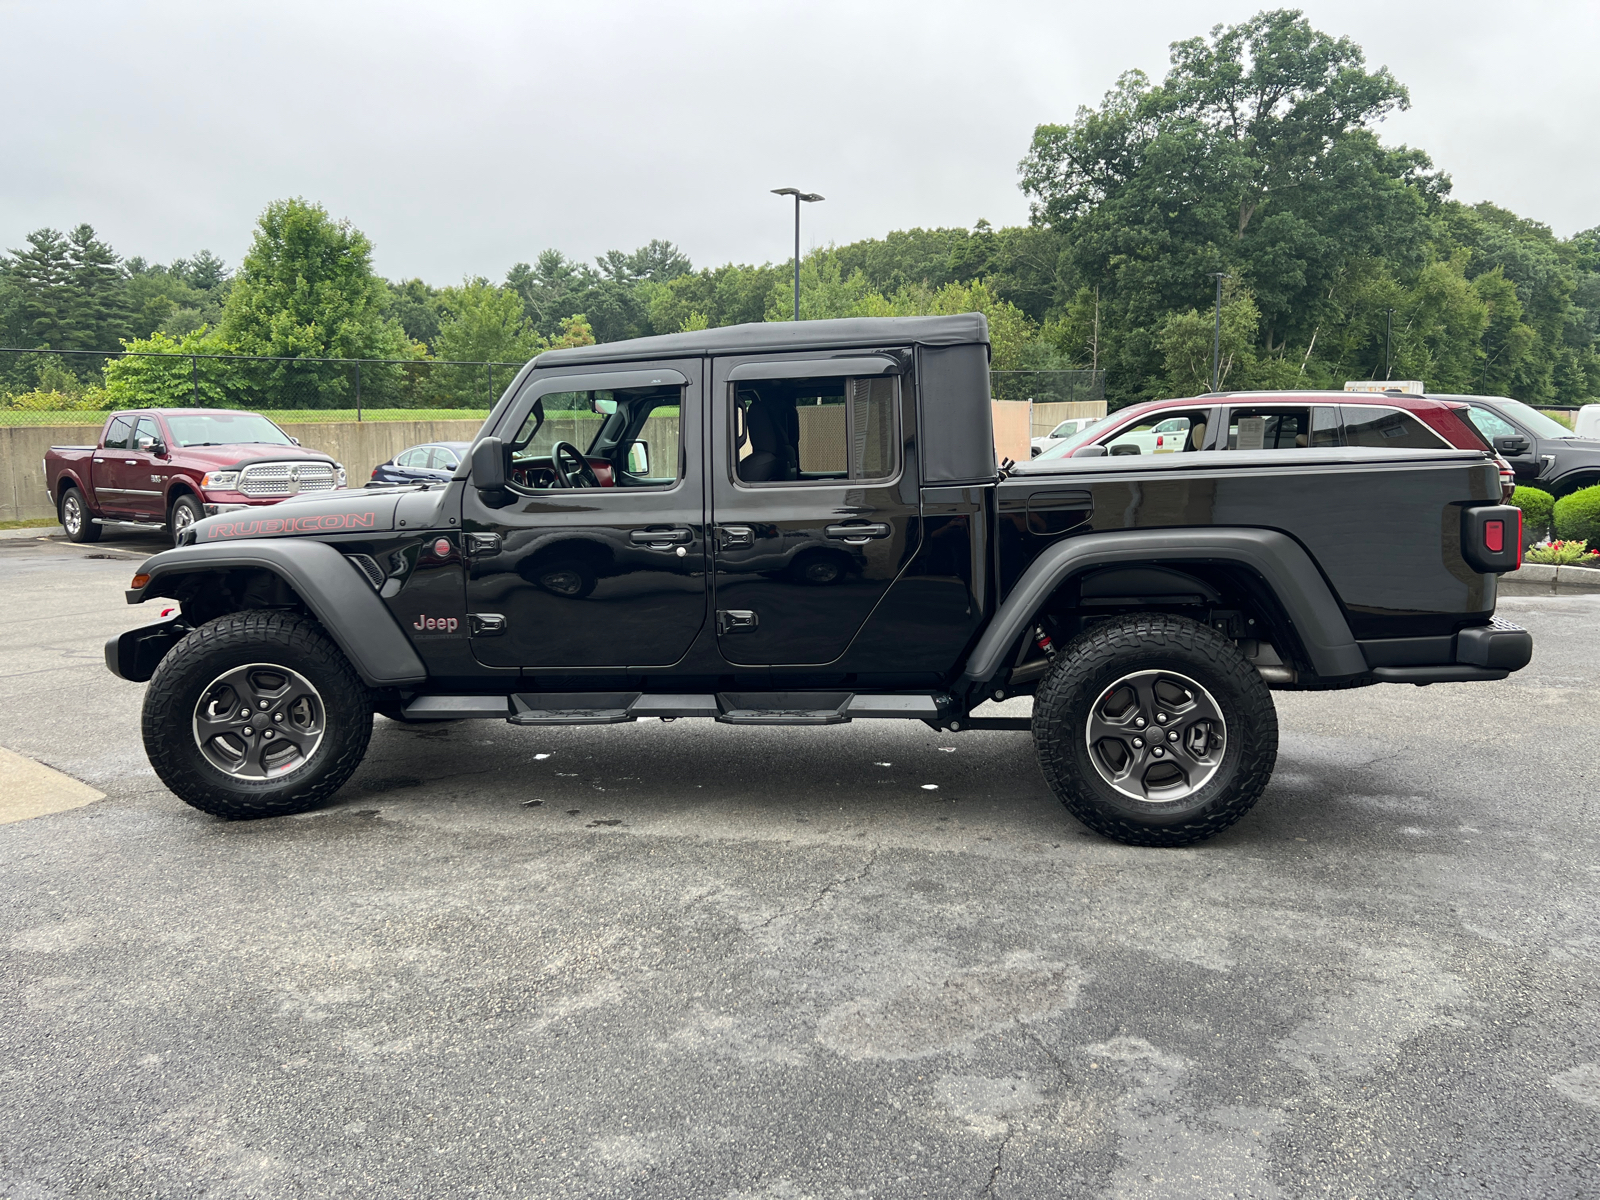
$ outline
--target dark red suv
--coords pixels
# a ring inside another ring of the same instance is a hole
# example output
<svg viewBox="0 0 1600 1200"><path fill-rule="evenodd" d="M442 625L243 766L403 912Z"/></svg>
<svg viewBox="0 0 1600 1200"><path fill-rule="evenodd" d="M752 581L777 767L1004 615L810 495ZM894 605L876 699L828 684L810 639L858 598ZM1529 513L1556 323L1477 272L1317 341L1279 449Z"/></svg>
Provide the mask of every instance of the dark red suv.
<svg viewBox="0 0 1600 1200"><path fill-rule="evenodd" d="M1036 460L1073 456L1130 455L1237 449L1263 450L1346 446L1401 449L1464 449L1496 454L1466 416L1469 406L1462 402L1394 392L1346 392L1300 391L1215 393L1197 397L1146 402L1123 408L1041 453ZM1515 479L1510 465L1498 457L1503 493L1508 499Z"/></svg>

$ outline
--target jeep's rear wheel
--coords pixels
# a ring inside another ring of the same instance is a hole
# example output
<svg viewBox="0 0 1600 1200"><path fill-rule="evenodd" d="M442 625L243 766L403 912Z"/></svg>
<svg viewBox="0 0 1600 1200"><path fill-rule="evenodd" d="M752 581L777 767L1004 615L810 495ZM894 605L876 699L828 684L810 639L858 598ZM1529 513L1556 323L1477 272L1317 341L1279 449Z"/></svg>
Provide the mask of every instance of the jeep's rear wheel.
<svg viewBox="0 0 1600 1200"><path fill-rule="evenodd" d="M143 735L150 762L163 782L187 804L220 817L238 819L286 815L317 807L343 785L361 762L371 734L373 702L370 693L343 654L308 617L259 610L219 617L187 635L161 662L145 693Z"/></svg>
<svg viewBox="0 0 1600 1200"><path fill-rule="evenodd" d="M1108 837L1133 845L1178 846L1203 840L1235 823L1256 803L1274 770L1278 725L1270 694L1259 674L1227 638L1198 622L1169 615L1127 617L1094 627L1064 647L1035 697L1033 731L1041 768L1052 789L1077 820Z"/></svg>
<svg viewBox="0 0 1600 1200"><path fill-rule="evenodd" d="M58 507L59 519L70 541L77 543L90 543L98 541L102 532L102 527L92 521L80 490L73 486L68 486L63 490Z"/></svg>

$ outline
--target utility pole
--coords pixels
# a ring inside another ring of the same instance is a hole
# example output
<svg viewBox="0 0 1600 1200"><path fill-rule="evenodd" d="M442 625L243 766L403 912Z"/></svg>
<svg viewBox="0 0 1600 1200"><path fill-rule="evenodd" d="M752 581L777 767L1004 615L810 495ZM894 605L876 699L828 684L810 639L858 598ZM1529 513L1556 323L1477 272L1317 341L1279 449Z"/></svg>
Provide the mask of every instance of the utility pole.
<svg viewBox="0 0 1600 1200"><path fill-rule="evenodd" d="M792 187L772 189L773 194L792 195L795 200L795 240L794 263L794 319L797 323L800 319L800 202L818 202L825 199L822 195L802 192Z"/></svg>
<svg viewBox="0 0 1600 1200"><path fill-rule="evenodd" d="M1222 299L1222 286L1223 280L1231 276L1221 272L1212 274L1216 281L1216 297L1213 357L1211 392L1216 392L1220 390L1220 315Z"/></svg>
<svg viewBox="0 0 1600 1200"><path fill-rule="evenodd" d="M1390 306L1387 310L1386 339L1386 358L1385 381L1391 379L1392 367L1392 320L1395 309Z"/></svg>

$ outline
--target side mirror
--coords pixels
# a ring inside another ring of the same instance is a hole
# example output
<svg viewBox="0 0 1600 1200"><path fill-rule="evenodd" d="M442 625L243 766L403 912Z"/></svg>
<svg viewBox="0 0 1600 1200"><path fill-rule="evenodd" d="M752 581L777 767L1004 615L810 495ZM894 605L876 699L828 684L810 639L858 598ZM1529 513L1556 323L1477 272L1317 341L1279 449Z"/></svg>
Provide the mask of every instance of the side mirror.
<svg viewBox="0 0 1600 1200"><path fill-rule="evenodd" d="M632 475L639 476L648 476L650 468L649 442L645 440L635 440L629 448L627 463L627 472Z"/></svg>
<svg viewBox="0 0 1600 1200"><path fill-rule="evenodd" d="M476 443L471 449L471 476L474 486L482 491L500 491L505 489L507 481L505 446L500 438L486 437Z"/></svg>
<svg viewBox="0 0 1600 1200"><path fill-rule="evenodd" d="M1494 444L1497 451L1504 454L1517 455L1525 453L1529 448L1528 440L1520 436L1505 436L1494 439Z"/></svg>
<svg viewBox="0 0 1600 1200"><path fill-rule="evenodd" d="M289 439L291 443L297 446L303 445L300 439L291 435Z"/></svg>
<svg viewBox="0 0 1600 1200"><path fill-rule="evenodd" d="M1105 446L1099 445L1087 445L1072 451L1071 458L1089 458L1106 456L1107 450Z"/></svg>
<svg viewBox="0 0 1600 1200"><path fill-rule="evenodd" d="M146 436L139 439L137 448L143 452L150 453L158 457L165 457L168 449L160 438Z"/></svg>

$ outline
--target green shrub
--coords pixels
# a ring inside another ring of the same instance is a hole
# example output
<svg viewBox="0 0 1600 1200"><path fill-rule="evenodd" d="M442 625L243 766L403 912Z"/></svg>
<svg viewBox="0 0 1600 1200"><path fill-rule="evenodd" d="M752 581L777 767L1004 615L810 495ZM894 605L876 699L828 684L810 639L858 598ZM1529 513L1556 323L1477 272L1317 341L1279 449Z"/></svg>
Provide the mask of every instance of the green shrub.
<svg viewBox="0 0 1600 1200"><path fill-rule="evenodd" d="M1592 565L1600 556L1587 548L1587 543L1577 540L1563 542L1559 541L1543 542L1528 548L1525 554L1525 562L1549 565Z"/></svg>
<svg viewBox="0 0 1600 1200"><path fill-rule="evenodd" d="M1514 489L1510 502L1523 512L1523 541L1526 546L1542 540L1549 534L1555 500L1552 495L1536 488L1519 486Z"/></svg>
<svg viewBox="0 0 1600 1200"><path fill-rule="evenodd" d="M1600 539L1600 484L1576 491L1556 501L1553 511L1555 532L1559 538L1593 542Z"/></svg>

